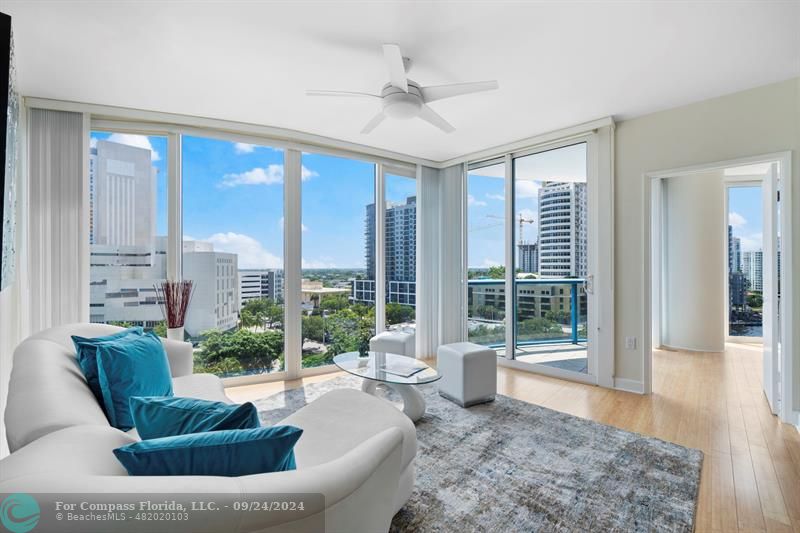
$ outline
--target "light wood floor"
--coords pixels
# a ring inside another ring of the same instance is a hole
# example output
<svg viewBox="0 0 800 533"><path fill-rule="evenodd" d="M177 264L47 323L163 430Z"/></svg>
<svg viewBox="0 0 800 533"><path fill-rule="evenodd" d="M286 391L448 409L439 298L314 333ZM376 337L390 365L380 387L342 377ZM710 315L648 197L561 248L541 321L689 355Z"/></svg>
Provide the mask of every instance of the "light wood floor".
<svg viewBox="0 0 800 533"><path fill-rule="evenodd" d="M696 530L700 532L800 532L800 434L792 426L780 423L770 412L761 389L761 350L758 346L728 344L725 354L710 354L658 351L654 354L654 394L644 396L554 379L508 368L498 368L498 393L571 414L702 450L705 454L701 482ZM341 372L291 381L252 385L228 389L228 396L239 402L262 398L278 391L341 376Z"/></svg>

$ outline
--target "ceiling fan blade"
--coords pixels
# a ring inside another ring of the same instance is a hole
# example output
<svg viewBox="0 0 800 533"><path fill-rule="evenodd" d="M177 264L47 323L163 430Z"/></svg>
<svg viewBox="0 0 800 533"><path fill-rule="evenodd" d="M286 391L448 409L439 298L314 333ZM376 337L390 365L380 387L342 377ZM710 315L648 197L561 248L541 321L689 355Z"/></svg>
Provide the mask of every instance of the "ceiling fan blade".
<svg viewBox="0 0 800 533"><path fill-rule="evenodd" d="M435 126L446 133L452 133L456 129L428 106L423 104L420 110L418 117Z"/></svg>
<svg viewBox="0 0 800 533"><path fill-rule="evenodd" d="M386 117L382 110L370 120L364 127L361 131L362 134L367 134L373 131Z"/></svg>
<svg viewBox="0 0 800 533"><path fill-rule="evenodd" d="M367 93L344 91L320 90L307 90L306 93L307 96L323 96L346 97L357 97L376 98L381 99L381 96Z"/></svg>
<svg viewBox="0 0 800 533"><path fill-rule="evenodd" d="M423 98L426 103L442 99L473 93L499 89L499 83L495 80L490 81L472 82L423 87L420 88Z"/></svg>
<svg viewBox="0 0 800 533"><path fill-rule="evenodd" d="M401 89L405 92L408 92L408 87L405 66L399 45L395 44L384 44L383 49L385 61L387 66L391 85Z"/></svg>

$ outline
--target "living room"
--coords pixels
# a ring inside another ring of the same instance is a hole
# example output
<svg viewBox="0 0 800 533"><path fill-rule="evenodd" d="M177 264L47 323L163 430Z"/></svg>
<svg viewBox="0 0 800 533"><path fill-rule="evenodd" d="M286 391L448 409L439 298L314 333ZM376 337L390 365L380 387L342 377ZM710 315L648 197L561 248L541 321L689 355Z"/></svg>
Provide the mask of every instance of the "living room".
<svg viewBox="0 0 800 533"><path fill-rule="evenodd" d="M800 373L797 268L800 188L800 2L287 2L7 0L1 6L6 75L0 302L0 525L14 531L800 531Z"/></svg>

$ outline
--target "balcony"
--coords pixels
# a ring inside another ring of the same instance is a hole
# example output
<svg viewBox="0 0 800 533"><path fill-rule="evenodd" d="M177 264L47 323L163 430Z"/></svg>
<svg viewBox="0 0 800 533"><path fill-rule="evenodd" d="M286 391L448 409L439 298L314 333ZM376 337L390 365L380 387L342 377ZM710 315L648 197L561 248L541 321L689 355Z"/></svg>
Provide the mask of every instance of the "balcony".
<svg viewBox="0 0 800 533"><path fill-rule="evenodd" d="M585 280L578 278L549 278L545 279L516 279L515 326L515 360L584 373L588 371ZM468 281L468 336L470 341L491 347L501 356L506 356L506 325L504 301L505 285L503 280L482 279Z"/></svg>

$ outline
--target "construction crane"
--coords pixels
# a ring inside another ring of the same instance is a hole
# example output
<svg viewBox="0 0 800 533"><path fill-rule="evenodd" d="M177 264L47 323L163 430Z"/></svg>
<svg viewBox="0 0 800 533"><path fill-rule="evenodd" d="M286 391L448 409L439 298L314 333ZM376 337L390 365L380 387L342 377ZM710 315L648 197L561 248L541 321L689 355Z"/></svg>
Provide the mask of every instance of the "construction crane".
<svg viewBox="0 0 800 533"><path fill-rule="evenodd" d="M531 224L535 223L535 218L526 218L520 213L517 218L519 225L519 242L520 244L524 243L523 232L524 224ZM488 218L498 219L505 220L505 218L497 215L484 215Z"/></svg>

